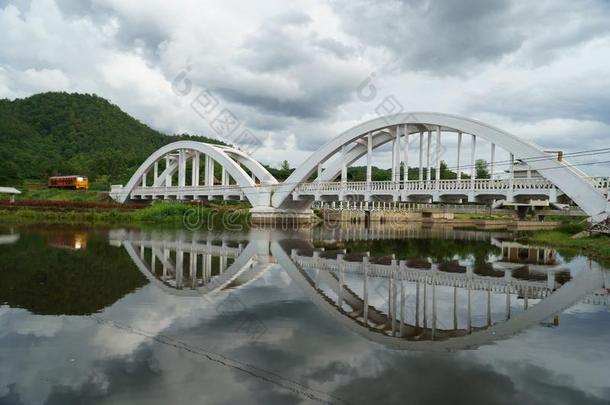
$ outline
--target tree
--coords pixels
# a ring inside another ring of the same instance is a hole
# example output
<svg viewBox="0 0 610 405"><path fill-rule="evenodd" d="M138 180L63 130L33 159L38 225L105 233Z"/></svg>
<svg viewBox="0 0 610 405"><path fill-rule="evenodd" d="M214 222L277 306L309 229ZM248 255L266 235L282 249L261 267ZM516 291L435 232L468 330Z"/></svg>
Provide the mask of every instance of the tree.
<svg viewBox="0 0 610 405"><path fill-rule="evenodd" d="M285 171L290 171L290 166L288 161L286 160L284 160L281 165L281 169Z"/></svg>
<svg viewBox="0 0 610 405"><path fill-rule="evenodd" d="M475 163L476 174L476 178L479 179L488 179L490 178L490 174L488 170L488 164L486 160L482 159L477 159Z"/></svg>

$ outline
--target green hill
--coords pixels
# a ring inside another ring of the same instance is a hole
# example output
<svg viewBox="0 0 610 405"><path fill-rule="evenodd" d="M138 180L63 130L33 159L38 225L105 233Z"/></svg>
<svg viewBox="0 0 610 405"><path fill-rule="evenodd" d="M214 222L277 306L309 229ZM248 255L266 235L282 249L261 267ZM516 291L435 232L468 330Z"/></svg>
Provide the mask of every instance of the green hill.
<svg viewBox="0 0 610 405"><path fill-rule="evenodd" d="M185 135L169 136L154 130L122 111L119 107L96 95L54 92L34 95L28 98L12 100L0 99L0 185L18 185L27 179L45 180L48 176L62 174L82 174L93 180L100 179L112 183L124 183L144 160L155 150L165 144L181 139L196 139L204 142L221 143L213 139Z"/></svg>

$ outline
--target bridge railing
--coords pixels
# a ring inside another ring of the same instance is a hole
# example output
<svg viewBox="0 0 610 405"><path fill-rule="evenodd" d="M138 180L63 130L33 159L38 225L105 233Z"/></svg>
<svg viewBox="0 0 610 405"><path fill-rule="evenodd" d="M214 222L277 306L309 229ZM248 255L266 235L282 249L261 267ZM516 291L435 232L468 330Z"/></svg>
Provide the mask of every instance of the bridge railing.
<svg viewBox="0 0 610 405"><path fill-rule="evenodd" d="M221 193L219 194L229 193L242 194L242 189L237 185L216 185L214 186L187 186L183 187L177 186L168 186L170 187L163 186L157 187L153 186L141 187L135 187L131 194L178 194L186 192L199 194L214 193Z"/></svg>
<svg viewBox="0 0 610 405"><path fill-rule="evenodd" d="M370 192L393 191L402 190L414 192L421 191L457 191L461 190L465 191L504 190L512 189L519 190L548 190L555 187L551 182L543 178L526 178L524 179L480 179L472 180L468 179L438 180L413 180L405 182L393 181L373 181L369 183L363 181L353 182L319 182L303 183L296 187L295 191L300 193L313 192L329 192L352 191Z"/></svg>
<svg viewBox="0 0 610 405"><path fill-rule="evenodd" d="M604 177L598 176L596 177L590 177L588 178L589 180L596 188L606 190L610 188L610 177Z"/></svg>

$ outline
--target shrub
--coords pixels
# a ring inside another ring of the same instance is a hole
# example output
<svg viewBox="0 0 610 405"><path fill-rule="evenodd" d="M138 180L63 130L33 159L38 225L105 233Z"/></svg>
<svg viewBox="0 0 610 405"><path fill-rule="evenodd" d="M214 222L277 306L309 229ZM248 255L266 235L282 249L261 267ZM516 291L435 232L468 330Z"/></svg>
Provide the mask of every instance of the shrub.
<svg viewBox="0 0 610 405"><path fill-rule="evenodd" d="M566 234L576 234L586 229L586 226L582 223L565 223L560 225L557 229L559 231Z"/></svg>

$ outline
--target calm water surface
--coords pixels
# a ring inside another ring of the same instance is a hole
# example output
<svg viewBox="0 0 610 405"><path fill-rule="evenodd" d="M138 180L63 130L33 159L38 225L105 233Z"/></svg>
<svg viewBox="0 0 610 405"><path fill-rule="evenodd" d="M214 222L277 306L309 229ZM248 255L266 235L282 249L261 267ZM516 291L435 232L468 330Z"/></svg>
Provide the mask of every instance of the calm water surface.
<svg viewBox="0 0 610 405"><path fill-rule="evenodd" d="M0 404L131 404L135 403L274 404L328 403L363 404L379 403L606 404L610 402L610 318L608 302L610 273L584 257L568 257L553 250L519 244L511 233L489 233L418 227L366 229L256 230L245 232L206 232L46 227L0 228Z"/></svg>

